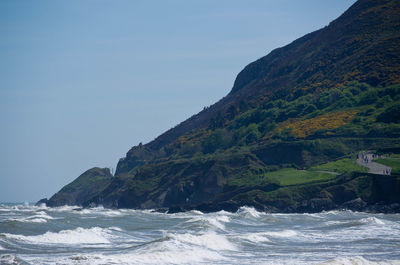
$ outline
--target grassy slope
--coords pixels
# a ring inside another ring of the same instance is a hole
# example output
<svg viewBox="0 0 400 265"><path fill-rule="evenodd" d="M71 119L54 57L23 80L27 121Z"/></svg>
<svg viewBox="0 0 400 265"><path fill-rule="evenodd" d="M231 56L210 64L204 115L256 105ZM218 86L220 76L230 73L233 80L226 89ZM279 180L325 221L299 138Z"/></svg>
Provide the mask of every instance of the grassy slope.
<svg viewBox="0 0 400 265"><path fill-rule="evenodd" d="M309 183L314 182L324 181L335 178L337 176L332 174L328 173L312 171L308 170L299 170L292 168L285 168L280 170L268 173L265 175L269 178L277 180L281 186L285 186L292 185Z"/></svg>
<svg viewBox="0 0 400 265"><path fill-rule="evenodd" d="M285 168L278 170L266 173L262 175L257 175L247 179L247 185L265 185L269 183L279 183L279 185L284 186L312 183L324 182L330 180L335 179L339 173L362 172L366 172L369 170L367 168L360 166L356 164L355 159L345 158L339 160L326 163L318 165L312 167L308 170L300 170L293 168ZM237 179L236 182L232 182L232 184L240 182ZM335 172L338 174L331 174Z"/></svg>
<svg viewBox="0 0 400 265"><path fill-rule="evenodd" d="M360 172L368 172L368 169L362 166L358 165L355 161L355 159L345 158L343 159L337 160L322 164L311 167L310 170L319 171L328 171L340 173L351 172L355 171Z"/></svg>
<svg viewBox="0 0 400 265"><path fill-rule="evenodd" d="M388 166L392 168L392 174L400 174L400 158L392 157L388 158L384 158L375 160L375 162Z"/></svg>

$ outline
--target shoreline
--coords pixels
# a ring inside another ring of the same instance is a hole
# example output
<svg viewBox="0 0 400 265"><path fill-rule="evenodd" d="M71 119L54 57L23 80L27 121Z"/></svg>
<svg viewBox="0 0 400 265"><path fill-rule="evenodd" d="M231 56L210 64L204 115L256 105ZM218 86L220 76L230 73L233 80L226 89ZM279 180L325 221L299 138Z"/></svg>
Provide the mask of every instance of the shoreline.
<svg viewBox="0 0 400 265"><path fill-rule="evenodd" d="M310 200L307 205L302 204L297 206L280 209L272 206L252 205L245 204L241 205L234 203L214 204L216 205L208 204L203 204L193 207L186 207L178 206L166 208L125 208L105 207L102 205L87 207L76 205L48 206L44 204L32 204L35 206L39 207L43 205L48 208L73 207L73 210L80 211L84 209L88 209L101 208L113 210L131 210L148 211L168 214L181 213L193 211L198 211L205 214L223 211L235 213L244 207L254 208L256 210L263 213L272 214L306 214L319 213L333 211L348 211L372 214L396 214L400 213L400 203L394 203L386 204L382 203L368 204L360 198L354 200L348 201L336 207L324 208L317 208L318 204ZM17 202L12 204L18 206Z"/></svg>

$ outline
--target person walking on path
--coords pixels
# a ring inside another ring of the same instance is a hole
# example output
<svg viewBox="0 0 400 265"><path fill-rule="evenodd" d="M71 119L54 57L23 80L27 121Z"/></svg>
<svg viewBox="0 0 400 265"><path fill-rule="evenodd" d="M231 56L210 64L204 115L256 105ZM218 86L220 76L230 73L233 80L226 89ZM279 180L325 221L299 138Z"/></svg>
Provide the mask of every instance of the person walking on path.
<svg viewBox="0 0 400 265"><path fill-rule="evenodd" d="M383 175L390 175L391 173L391 168L387 166L374 162L374 158L379 157L375 155L376 154L362 152L361 154L356 161L357 163L358 164L369 169L368 173Z"/></svg>

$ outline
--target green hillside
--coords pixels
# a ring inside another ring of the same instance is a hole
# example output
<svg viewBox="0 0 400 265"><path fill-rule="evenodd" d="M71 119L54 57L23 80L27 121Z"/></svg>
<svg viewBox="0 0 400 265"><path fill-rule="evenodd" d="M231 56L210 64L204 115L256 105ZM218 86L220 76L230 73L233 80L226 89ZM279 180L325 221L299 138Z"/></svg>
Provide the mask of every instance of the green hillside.
<svg viewBox="0 0 400 265"><path fill-rule="evenodd" d="M218 102L166 132L149 143L132 147L124 158L120 159L115 175L110 182L83 199L73 201L84 206L99 204L109 207L136 208L168 208L172 211L195 209L210 211L223 209L234 210L243 205L250 205L266 211L316 211L340 208L383 210L374 206L400 203L400 176L378 176L367 174L367 169L355 164L355 155L362 150L374 150L381 152L400 149L400 2L392 0L359 0L341 16L326 27L306 35L284 47L277 49L247 66L240 72L230 93ZM59 205L65 203L62 194L58 193L49 200L49 205ZM396 206L390 206L387 211L400 211ZM381 163L393 163L389 160Z"/></svg>

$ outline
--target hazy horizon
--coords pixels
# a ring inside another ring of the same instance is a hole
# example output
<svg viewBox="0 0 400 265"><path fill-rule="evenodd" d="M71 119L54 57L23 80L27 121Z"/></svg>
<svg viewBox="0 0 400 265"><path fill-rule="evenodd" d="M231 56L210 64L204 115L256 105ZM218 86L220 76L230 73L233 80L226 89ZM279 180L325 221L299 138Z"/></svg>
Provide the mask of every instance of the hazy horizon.
<svg viewBox="0 0 400 265"><path fill-rule="evenodd" d="M324 27L343 13L354 1L336 0L318 1L314 0L294 1L203 1L199 2L175 1L168 2L148 1L70 1L66 2L50 1L7 1L0 1L0 32L2 40L0 47L1 62L0 95L1 149L0 202L34 202L45 197L49 197L92 166L115 168L119 158L123 157L130 148L140 142L146 143L225 96L231 89L236 76L247 64L267 54L274 49L283 46L308 33Z"/></svg>

